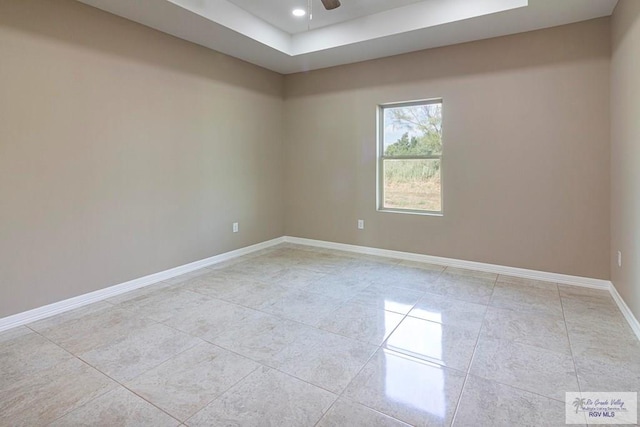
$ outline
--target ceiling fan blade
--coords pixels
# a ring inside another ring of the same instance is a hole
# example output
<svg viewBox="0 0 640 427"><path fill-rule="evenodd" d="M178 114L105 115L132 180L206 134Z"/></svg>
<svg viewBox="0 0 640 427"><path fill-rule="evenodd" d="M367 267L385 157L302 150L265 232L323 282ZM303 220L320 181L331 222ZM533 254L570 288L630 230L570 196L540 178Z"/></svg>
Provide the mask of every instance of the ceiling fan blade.
<svg viewBox="0 0 640 427"><path fill-rule="evenodd" d="M340 6L341 4L339 0L321 0L326 10L331 10L336 8Z"/></svg>

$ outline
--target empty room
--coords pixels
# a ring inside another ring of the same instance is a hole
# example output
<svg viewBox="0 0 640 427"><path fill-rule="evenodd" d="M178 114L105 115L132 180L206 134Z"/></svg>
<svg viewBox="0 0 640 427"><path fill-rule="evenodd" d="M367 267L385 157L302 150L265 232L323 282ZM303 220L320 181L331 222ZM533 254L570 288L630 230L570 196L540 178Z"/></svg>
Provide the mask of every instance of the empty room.
<svg viewBox="0 0 640 427"><path fill-rule="evenodd" d="M0 426L489 426L639 425L640 345L640 0L0 0Z"/></svg>

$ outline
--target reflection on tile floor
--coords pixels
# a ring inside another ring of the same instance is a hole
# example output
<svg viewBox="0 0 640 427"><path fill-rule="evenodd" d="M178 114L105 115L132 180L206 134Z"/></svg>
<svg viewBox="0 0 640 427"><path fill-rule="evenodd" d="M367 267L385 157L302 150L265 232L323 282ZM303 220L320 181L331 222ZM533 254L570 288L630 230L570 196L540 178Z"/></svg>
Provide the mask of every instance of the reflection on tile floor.
<svg viewBox="0 0 640 427"><path fill-rule="evenodd" d="M477 426L564 425L564 391L640 391L640 343L607 292L453 268L291 245L281 245L188 274L0 334L0 425L140 425L339 426Z"/></svg>

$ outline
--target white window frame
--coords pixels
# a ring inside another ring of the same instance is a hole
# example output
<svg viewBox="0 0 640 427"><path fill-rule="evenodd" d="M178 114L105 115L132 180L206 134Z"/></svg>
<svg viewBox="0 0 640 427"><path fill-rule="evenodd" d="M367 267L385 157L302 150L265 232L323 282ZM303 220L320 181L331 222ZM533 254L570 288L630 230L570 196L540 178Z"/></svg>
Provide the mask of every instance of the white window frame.
<svg viewBox="0 0 640 427"><path fill-rule="evenodd" d="M442 98L431 98L433 99L416 100L412 101L388 103L378 105L377 112L377 159L376 178L377 184L376 199L376 205L377 211L383 212L412 214L430 216L443 216L444 212L444 187L443 176L444 154L444 141L443 141L440 155L420 156L384 156L384 113L387 108L392 108L416 106L434 104L441 104L443 111L443 123L444 121L444 103ZM439 211L433 211L417 209L407 209L384 207L384 159L410 160L428 159L436 159L440 161L440 197L441 203Z"/></svg>

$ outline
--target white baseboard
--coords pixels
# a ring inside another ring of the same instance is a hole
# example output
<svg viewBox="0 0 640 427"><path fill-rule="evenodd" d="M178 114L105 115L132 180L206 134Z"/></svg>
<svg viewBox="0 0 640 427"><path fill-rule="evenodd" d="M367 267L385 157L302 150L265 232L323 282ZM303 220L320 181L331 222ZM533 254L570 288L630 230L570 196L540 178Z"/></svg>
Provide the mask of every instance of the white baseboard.
<svg viewBox="0 0 640 427"><path fill-rule="evenodd" d="M620 295L615 287L613 283L612 283L609 290L611 295L637 337L640 341L640 323L636 317L633 314L630 309Z"/></svg>
<svg viewBox="0 0 640 427"><path fill-rule="evenodd" d="M525 278L596 289L608 290L636 335L640 340L640 324L610 281L555 273L441 257L361 246L294 237L284 236L180 266L68 299L0 319L0 332L96 302L209 266L283 243L289 243L377 256L449 266Z"/></svg>
<svg viewBox="0 0 640 427"><path fill-rule="evenodd" d="M611 281L605 280L525 269L470 261L412 253L339 243L302 238L286 236L284 241L289 243L344 251L385 257L404 260L423 262L445 266L457 267L518 277L553 282L563 284L609 291L617 305L640 341L640 324L619 294Z"/></svg>
<svg viewBox="0 0 640 427"><path fill-rule="evenodd" d="M451 267L455 267L525 278L598 289L608 290L611 282L606 280L567 275L491 264L420 254L360 246L301 238L285 236L285 241L290 243L325 248L405 260L422 262Z"/></svg>
<svg viewBox="0 0 640 427"><path fill-rule="evenodd" d="M249 246L214 256L143 277L71 298L0 319L0 332L9 329L26 324L99 301L137 289L147 286L215 264L277 245L285 241L283 237L274 239Z"/></svg>

